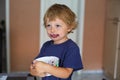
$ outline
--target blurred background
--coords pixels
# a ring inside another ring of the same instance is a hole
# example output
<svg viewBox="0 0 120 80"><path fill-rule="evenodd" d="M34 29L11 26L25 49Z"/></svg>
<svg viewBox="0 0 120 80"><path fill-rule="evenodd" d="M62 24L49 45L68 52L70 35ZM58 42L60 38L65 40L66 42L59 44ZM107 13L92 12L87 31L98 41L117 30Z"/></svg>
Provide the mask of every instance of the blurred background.
<svg viewBox="0 0 120 80"><path fill-rule="evenodd" d="M73 1L67 0L64 1L60 0L49 0L51 1L45 0L0 0L0 73L17 72L29 72L29 66L34 58L39 52L42 45L45 41L49 39L46 34L45 31L43 24L43 19L44 13L48 7L55 3L58 3L65 4L68 6L76 13L78 22L78 28L71 34L68 36L71 38L79 45L81 52L84 68L83 70L75 74L79 76L83 74L103 74L112 80L120 80L120 27L120 0L77 0ZM96 79L90 79L93 80L98 80ZM103 75L102 78L104 78Z"/></svg>

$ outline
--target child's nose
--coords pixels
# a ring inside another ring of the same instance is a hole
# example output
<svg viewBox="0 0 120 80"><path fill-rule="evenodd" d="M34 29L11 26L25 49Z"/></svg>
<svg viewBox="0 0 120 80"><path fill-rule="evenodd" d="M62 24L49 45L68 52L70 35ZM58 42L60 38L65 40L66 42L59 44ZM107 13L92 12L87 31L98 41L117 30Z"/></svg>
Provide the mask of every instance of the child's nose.
<svg viewBox="0 0 120 80"><path fill-rule="evenodd" d="M51 30L51 32L55 32L55 28L52 27Z"/></svg>

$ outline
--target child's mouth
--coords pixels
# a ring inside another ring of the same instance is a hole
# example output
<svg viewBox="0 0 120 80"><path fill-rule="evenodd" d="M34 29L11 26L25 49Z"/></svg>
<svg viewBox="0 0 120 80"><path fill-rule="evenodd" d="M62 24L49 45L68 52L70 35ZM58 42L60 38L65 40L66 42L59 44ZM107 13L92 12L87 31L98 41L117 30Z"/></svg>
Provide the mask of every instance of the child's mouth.
<svg viewBox="0 0 120 80"><path fill-rule="evenodd" d="M56 38L60 35L58 34L50 34L50 37L52 38Z"/></svg>

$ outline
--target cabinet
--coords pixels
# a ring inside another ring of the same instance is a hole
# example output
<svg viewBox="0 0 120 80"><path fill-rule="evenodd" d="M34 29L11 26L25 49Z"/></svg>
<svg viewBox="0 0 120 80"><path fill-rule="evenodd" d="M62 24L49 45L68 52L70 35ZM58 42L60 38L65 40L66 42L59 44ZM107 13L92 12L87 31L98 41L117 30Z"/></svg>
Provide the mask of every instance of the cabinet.
<svg viewBox="0 0 120 80"><path fill-rule="evenodd" d="M120 8L119 10L120 4L120 0L107 0L107 16L106 20L105 33L105 40L103 59L103 70L106 76L107 75L110 79L111 80L120 80Z"/></svg>

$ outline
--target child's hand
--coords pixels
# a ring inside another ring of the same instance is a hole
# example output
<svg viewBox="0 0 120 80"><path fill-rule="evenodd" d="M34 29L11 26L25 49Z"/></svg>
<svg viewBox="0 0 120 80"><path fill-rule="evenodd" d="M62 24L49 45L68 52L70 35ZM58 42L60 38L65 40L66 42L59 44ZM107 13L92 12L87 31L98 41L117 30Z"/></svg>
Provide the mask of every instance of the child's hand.
<svg viewBox="0 0 120 80"><path fill-rule="evenodd" d="M45 66L41 64L45 64L43 62L33 61L33 64L31 64L30 69L31 76L32 74L34 76L45 77L46 74L44 70L43 71L43 66Z"/></svg>
<svg viewBox="0 0 120 80"><path fill-rule="evenodd" d="M38 61L34 60L33 63L34 63L33 66L35 66L36 69L42 71L40 72L45 72L46 69L45 68L48 64L44 62L40 61Z"/></svg>

